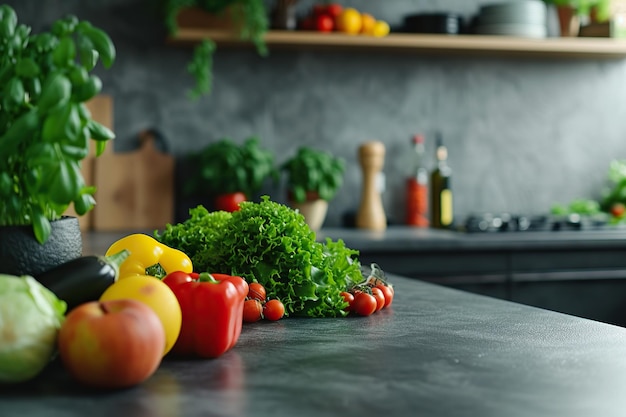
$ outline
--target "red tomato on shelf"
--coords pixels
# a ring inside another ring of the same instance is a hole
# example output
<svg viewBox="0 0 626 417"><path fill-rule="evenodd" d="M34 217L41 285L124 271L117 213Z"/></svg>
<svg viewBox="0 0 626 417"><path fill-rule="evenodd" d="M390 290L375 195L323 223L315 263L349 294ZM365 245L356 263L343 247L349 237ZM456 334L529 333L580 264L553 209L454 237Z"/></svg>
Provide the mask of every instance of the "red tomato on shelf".
<svg viewBox="0 0 626 417"><path fill-rule="evenodd" d="M326 6L326 14L330 15L333 19L337 17L343 10L343 8L340 4L334 3L333 3Z"/></svg>
<svg viewBox="0 0 626 417"><path fill-rule="evenodd" d="M215 206L216 210L221 210L229 212L239 211L239 204L247 200L245 194L241 192L234 192L236 193L225 194L217 196L215 202Z"/></svg>
<svg viewBox="0 0 626 417"><path fill-rule="evenodd" d="M331 16L324 14L316 16L316 30L320 32L331 32L335 29L335 24L334 20Z"/></svg>

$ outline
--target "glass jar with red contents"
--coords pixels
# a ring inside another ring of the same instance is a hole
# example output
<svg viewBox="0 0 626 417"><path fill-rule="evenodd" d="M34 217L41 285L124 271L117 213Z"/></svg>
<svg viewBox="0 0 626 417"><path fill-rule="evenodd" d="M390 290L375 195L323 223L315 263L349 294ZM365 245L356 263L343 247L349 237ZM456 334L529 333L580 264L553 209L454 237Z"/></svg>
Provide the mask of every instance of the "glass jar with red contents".
<svg viewBox="0 0 626 417"><path fill-rule="evenodd" d="M416 227L429 227L428 206L428 171L425 165L424 156L425 143L424 135L418 134L412 137L412 143L414 151L414 161L411 173L406 182L406 213L405 224Z"/></svg>

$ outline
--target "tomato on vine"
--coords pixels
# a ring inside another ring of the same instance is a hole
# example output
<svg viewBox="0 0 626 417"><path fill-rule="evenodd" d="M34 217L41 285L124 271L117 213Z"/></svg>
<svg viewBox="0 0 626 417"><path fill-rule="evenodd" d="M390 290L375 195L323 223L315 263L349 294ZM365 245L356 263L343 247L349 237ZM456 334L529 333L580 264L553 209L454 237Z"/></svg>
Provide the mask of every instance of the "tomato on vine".
<svg viewBox="0 0 626 417"><path fill-rule="evenodd" d="M285 310L283 303L277 299L271 299L264 304L263 311L264 318L268 320L275 321L280 319L284 316Z"/></svg>
<svg viewBox="0 0 626 417"><path fill-rule="evenodd" d="M249 284L248 298L252 299L256 299L262 302L265 301L266 297L266 291L263 285L259 283L254 282Z"/></svg>
<svg viewBox="0 0 626 417"><path fill-rule="evenodd" d="M351 306L351 311L353 311L357 314L363 316L368 316L375 312L377 307L377 302L374 296L365 292L361 292L355 295L354 301Z"/></svg>
<svg viewBox="0 0 626 417"><path fill-rule="evenodd" d="M394 296L394 292L393 287L383 284L378 284L374 287L379 289L383 293L385 300L384 308L385 306L385 308L391 305L393 301Z"/></svg>
<svg viewBox="0 0 626 417"><path fill-rule="evenodd" d="M351 311L351 308L354 301L355 296L351 293L346 291L344 291L340 293L344 299L345 302L348 303L348 306L344 308L344 311Z"/></svg>
<svg viewBox="0 0 626 417"><path fill-rule="evenodd" d="M371 289L372 295L375 298L376 302L376 307L375 311L378 311L382 309L385 305L385 297L381 289L376 287L375 287Z"/></svg>
<svg viewBox="0 0 626 417"><path fill-rule="evenodd" d="M263 306L259 300L255 299L249 299L244 302L243 315L243 322L254 322L259 321L262 317L263 310Z"/></svg>

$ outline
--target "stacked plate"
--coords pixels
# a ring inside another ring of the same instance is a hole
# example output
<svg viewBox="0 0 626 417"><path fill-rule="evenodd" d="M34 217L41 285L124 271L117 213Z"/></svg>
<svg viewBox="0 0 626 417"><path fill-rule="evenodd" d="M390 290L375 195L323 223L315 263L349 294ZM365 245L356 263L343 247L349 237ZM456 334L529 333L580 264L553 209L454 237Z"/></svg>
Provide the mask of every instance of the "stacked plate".
<svg viewBox="0 0 626 417"><path fill-rule="evenodd" d="M513 36L533 38L545 38L547 35L547 7L543 0L520 0L506 3L491 4L482 6L476 19L475 33L486 35L494 35Z"/></svg>

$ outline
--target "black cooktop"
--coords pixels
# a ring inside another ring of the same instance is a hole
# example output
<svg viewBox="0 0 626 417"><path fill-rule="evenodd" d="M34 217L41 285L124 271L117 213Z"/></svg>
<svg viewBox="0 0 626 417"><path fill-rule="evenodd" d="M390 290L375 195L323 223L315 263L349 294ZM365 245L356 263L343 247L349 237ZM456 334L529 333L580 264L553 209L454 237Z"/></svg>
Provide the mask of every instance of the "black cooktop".
<svg viewBox="0 0 626 417"><path fill-rule="evenodd" d="M603 230L614 229L620 227L609 223L609 218L606 214L590 215L586 215L572 214L559 216L553 215L523 215L507 213L491 214L493 213L482 213L469 215L464 223L458 229L468 233L490 233L540 231L564 231Z"/></svg>

